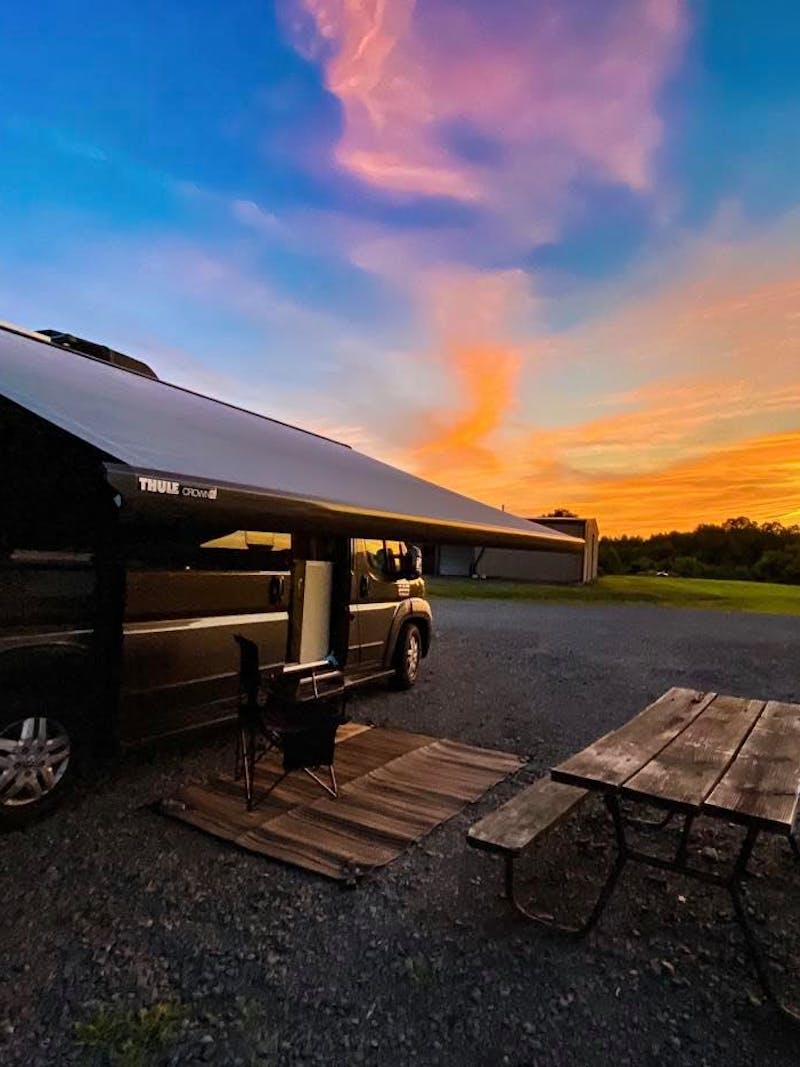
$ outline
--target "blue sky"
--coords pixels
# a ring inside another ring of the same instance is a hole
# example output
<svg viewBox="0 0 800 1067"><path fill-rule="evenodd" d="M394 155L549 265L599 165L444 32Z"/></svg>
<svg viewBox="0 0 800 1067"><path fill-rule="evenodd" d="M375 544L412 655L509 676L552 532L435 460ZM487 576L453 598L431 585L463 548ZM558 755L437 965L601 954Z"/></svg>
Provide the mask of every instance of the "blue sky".
<svg viewBox="0 0 800 1067"><path fill-rule="evenodd" d="M791 2L628 0L552 2L431 0L236 2L51 3L0 10L0 209L0 319L79 332L150 360L162 376L343 437L359 447L489 501L527 512L561 504L594 510L608 529L690 524L735 508L761 518L792 518L791 495L800 483L790 464L777 489L752 495L753 472L738 480L732 451L744 449L756 465L771 432L795 433L800 361L794 318L800 153L800 21ZM696 470L715 471L724 486L712 493ZM797 445L770 441L787 458Z"/></svg>

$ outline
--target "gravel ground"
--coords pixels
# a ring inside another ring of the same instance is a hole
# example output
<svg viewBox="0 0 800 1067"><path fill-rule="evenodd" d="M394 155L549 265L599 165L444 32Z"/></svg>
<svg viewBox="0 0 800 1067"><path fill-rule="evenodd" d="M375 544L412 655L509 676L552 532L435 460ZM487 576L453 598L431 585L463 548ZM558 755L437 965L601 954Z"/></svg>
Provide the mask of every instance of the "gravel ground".
<svg viewBox="0 0 800 1067"><path fill-rule="evenodd" d="M0 955L0 1061L5 1065L90 1063L337 1064L581 1065L798 1064L800 1035L762 1005L726 895L673 876L629 867L597 930L585 942L566 942L514 920L498 898L502 874L497 862L464 847L465 829L536 775L623 721L672 684L800 701L800 619L630 607L581 607L522 603L440 601L435 604L437 639L418 687L405 695L373 687L353 703L354 716L528 754L527 768L353 890L225 846L146 808L181 781L231 764L230 738L219 736L131 757L106 769L46 823L2 839ZM523 874L537 872L537 898L558 912L589 901L597 869L606 865L611 841L600 811L588 807L528 860ZM785 969L786 988L800 997L800 909L795 905L800 876L784 843L760 845L750 895L753 912ZM731 829L697 825L698 861L712 866L736 836ZM136 1014L161 1003L164 1016Z"/></svg>

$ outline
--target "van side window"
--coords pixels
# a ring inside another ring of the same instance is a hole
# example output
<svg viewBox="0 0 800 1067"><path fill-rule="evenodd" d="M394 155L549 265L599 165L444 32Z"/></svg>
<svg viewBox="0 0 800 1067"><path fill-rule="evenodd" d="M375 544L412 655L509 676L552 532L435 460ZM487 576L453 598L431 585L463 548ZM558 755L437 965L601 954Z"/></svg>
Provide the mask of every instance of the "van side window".
<svg viewBox="0 0 800 1067"><path fill-rule="evenodd" d="M401 574L403 557L405 553L404 542L396 541L372 540L368 539L365 543L368 564L375 573L385 577L391 577Z"/></svg>
<svg viewBox="0 0 800 1067"><path fill-rule="evenodd" d="M128 566L132 569L172 571L249 571L255 572L272 571L285 572L290 569L292 554L290 534L255 531L235 531L201 543L158 543L146 542L133 546L128 559Z"/></svg>
<svg viewBox="0 0 800 1067"><path fill-rule="evenodd" d="M227 564L226 556L230 557L231 564L244 569L251 569L285 571L291 567L292 545L291 535L286 533L273 533L261 531L244 531L240 530L206 542L200 546L209 557L214 557L218 565L220 561Z"/></svg>
<svg viewBox="0 0 800 1067"><path fill-rule="evenodd" d="M386 559L385 572L392 577L398 577L402 575L403 563L403 559L405 552L405 547L402 542L396 541L386 541L385 545Z"/></svg>
<svg viewBox="0 0 800 1067"><path fill-rule="evenodd" d="M384 544L383 540L365 539L364 543L368 565L374 571L378 573L382 573L385 554Z"/></svg>

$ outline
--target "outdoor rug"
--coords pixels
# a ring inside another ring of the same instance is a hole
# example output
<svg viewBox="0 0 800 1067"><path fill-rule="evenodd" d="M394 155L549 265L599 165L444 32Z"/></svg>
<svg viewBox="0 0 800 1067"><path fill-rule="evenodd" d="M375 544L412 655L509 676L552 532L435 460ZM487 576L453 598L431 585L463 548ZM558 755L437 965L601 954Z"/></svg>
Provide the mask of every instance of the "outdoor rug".
<svg viewBox="0 0 800 1067"><path fill-rule="evenodd" d="M414 733L350 723L338 730L335 767L340 792L337 799L328 796L304 772L292 772L266 796L261 796L281 775L280 757L271 754L256 766L256 803L252 813L245 810L243 783L224 775L203 784L190 784L161 806L164 813L243 848L337 879L351 879L390 862L409 847L523 765L524 761L514 755Z"/></svg>

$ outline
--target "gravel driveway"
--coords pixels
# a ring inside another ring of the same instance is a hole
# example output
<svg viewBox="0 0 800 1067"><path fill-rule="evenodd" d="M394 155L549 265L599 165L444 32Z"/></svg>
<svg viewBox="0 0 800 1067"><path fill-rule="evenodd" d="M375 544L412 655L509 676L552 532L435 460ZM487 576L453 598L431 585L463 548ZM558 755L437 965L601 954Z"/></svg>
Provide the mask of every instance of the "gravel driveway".
<svg viewBox="0 0 800 1067"><path fill-rule="evenodd" d="M498 898L502 875L497 862L464 847L465 828L537 774L627 718L672 684L800 701L800 619L645 608L436 601L436 643L416 690L402 694L375 687L353 702L353 716L528 754L529 767L353 890L236 850L153 813L146 806L187 779L231 764L229 736L186 743L109 766L51 819L27 832L2 837L0 956L0 1062L6 1065L71 1063L356 1064L540 1065L798 1064L800 1037L761 1003L726 895L665 874L629 867L598 929L583 943L564 942L513 920ZM578 905L591 894L594 872L606 863L610 840L600 813L587 809L531 858L544 903ZM751 903L800 1000L800 877L784 844L762 846L753 881ZM703 862L713 863L729 832L697 826Z"/></svg>

